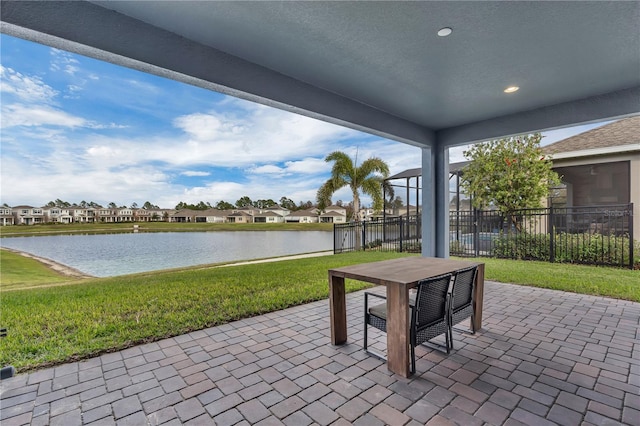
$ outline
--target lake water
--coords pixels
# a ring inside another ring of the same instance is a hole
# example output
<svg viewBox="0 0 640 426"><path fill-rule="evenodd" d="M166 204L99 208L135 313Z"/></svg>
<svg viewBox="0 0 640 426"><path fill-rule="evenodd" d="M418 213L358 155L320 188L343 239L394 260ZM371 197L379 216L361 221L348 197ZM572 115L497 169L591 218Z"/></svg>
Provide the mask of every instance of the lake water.
<svg viewBox="0 0 640 426"><path fill-rule="evenodd" d="M192 232L136 233L89 235L67 235L1 238L0 247L6 247L26 252L64 264L96 277L102 277L205 264L280 256L321 251L333 250L333 233L325 231L236 231L232 232Z"/></svg>

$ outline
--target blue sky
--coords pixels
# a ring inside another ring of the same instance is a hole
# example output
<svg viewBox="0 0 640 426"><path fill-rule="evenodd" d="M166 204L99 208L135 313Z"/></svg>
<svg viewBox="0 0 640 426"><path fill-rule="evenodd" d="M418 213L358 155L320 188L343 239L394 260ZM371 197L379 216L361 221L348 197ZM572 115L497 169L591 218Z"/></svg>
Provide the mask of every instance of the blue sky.
<svg viewBox="0 0 640 426"><path fill-rule="evenodd" d="M388 163L392 174L422 165L420 149L386 139L136 71L12 37L2 34L0 38L1 167L0 203L40 206L57 198L70 202L93 201L103 205L113 202L119 205L143 204L147 201L169 209L181 201L189 203L226 201L233 203L245 194L254 200L287 197L296 202L315 201L316 190L329 176L331 164L323 162L327 154L338 149L362 160L376 155ZM547 132L543 143L551 143L595 126ZM464 160L461 147L450 152L451 162ZM345 189L333 196L348 203L352 198Z"/></svg>

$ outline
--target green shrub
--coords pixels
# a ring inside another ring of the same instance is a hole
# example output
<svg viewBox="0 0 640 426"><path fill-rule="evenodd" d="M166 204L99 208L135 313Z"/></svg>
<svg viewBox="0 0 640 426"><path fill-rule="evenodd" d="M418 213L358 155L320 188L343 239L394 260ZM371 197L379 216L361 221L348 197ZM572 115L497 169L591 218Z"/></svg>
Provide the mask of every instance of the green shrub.
<svg viewBox="0 0 640 426"><path fill-rule="evenodd" d="M562 262L596 264L604 264L625 266L629 265L629 246L630 242L628 236L621 236L581 233L583 234L573 234L561 233L556 236L555 241L556 246L555 253L556 262Z"/></svg>
<svg viewBox="0 0 640 426"><path fill-rule="evenodd" d="M525 232L521 233L516 233L502 234L499 238L495 239L492 251L492 255L499 258L506 258L522 260L550 260L549 245L549 234L532 234Z"/></svg>
<svg viewBox="0 0 640 426"><path fill-rule="evenodd" d="M466 249L464 244L457 240L455 240L450 242L449 250L451 255L461 255L466 253Z"/></svg>
<svg viewBox="0 0 640 426"><path fill-rule="evenodd" d="M575 234L562 233L554 235L554 262L567 263L601 264L625 266L629 266L629 237L625 235L621 236L583 233ZM547 261L551 259L550 234L532 234L524 232L503 234L494 241L492 252L493 257L523 260L538 260ZM640 264L639 242L634 242L634 264Z"/></svg>

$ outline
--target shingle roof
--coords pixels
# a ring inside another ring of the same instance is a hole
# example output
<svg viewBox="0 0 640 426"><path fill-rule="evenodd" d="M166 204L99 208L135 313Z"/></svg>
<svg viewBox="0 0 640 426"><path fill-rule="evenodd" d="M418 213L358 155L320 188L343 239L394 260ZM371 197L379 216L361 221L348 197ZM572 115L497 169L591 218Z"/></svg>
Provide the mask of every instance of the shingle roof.
<svg viewBox="0 0 640 426"><path fill-rule="evenodd" d="M300 211L295 211L291 212L289 216L294 217L304 217L313 216L317 216L319 215L315 212L310 210L298 210Z"/></svg>
<svg viewBox="0 0 640 426"><path fill-rule="evenodd" d="M270 211L266 211L259 214L255 214L255 217L283 217L283 216L277 213Z"/></svg>
<svg viewBox="0 0 640 426"><path fill-rule="evenodd" d="M579 134L543 147L543 151L549 154L613 147L636 144L640 144L640 115L614 122Z"/></svg>
<svg viewBox="0 0 640 426"><path fill-rule="evenodd" d="M344 217L345 215L334 211L330 211L322 214L321 217Z"/></svg>

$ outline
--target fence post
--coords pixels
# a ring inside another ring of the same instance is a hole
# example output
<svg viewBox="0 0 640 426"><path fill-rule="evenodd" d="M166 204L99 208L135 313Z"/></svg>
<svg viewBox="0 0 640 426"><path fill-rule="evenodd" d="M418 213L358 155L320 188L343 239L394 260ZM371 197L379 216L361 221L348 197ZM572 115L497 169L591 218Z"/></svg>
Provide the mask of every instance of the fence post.
<svg viewBox="0 0 640 426"><path fill-rule="evenodd" d="M400 241L399 242L399 252L402 253L403 251L403 239L404 229L403 225L404 221L402 217L400 217L399 220L400 227L399 230Z"/></svg>
<svg viewBox="0 0 640 426"><path fill-rule="evenodd" d="M479 231L480 227L480 223L482 215L480 213L479 209L475 208L474 209L474 219L473 223L474 227L473 237L474 241L474 256L477 257L479 256L479 237L480 233Z"/></svg>
<svg viewBox="0 0 640 426"><path fill-rule="evenodd" d="M548 221L549 237L550 235L549 246L549 253L550 259L548 260L552 263L556 262L555 261L555 243L554 220L554 209L552 205L549 210Z"/></svg>
<svg viewBox="0 0 640 426"><path fill-rule="evenodd" d="M629 209L629 264L629 268L633 270L634 266L634 232L633 225L634 219L633 215L634 209L634 204L630 203L628 207Z"/></svg>
<svg viewBox="0 0 640 426"><path fill-rule="evenodd" d="M364 221L362 221L362 250L365 251L366 251L366 222Z"/></svg>

